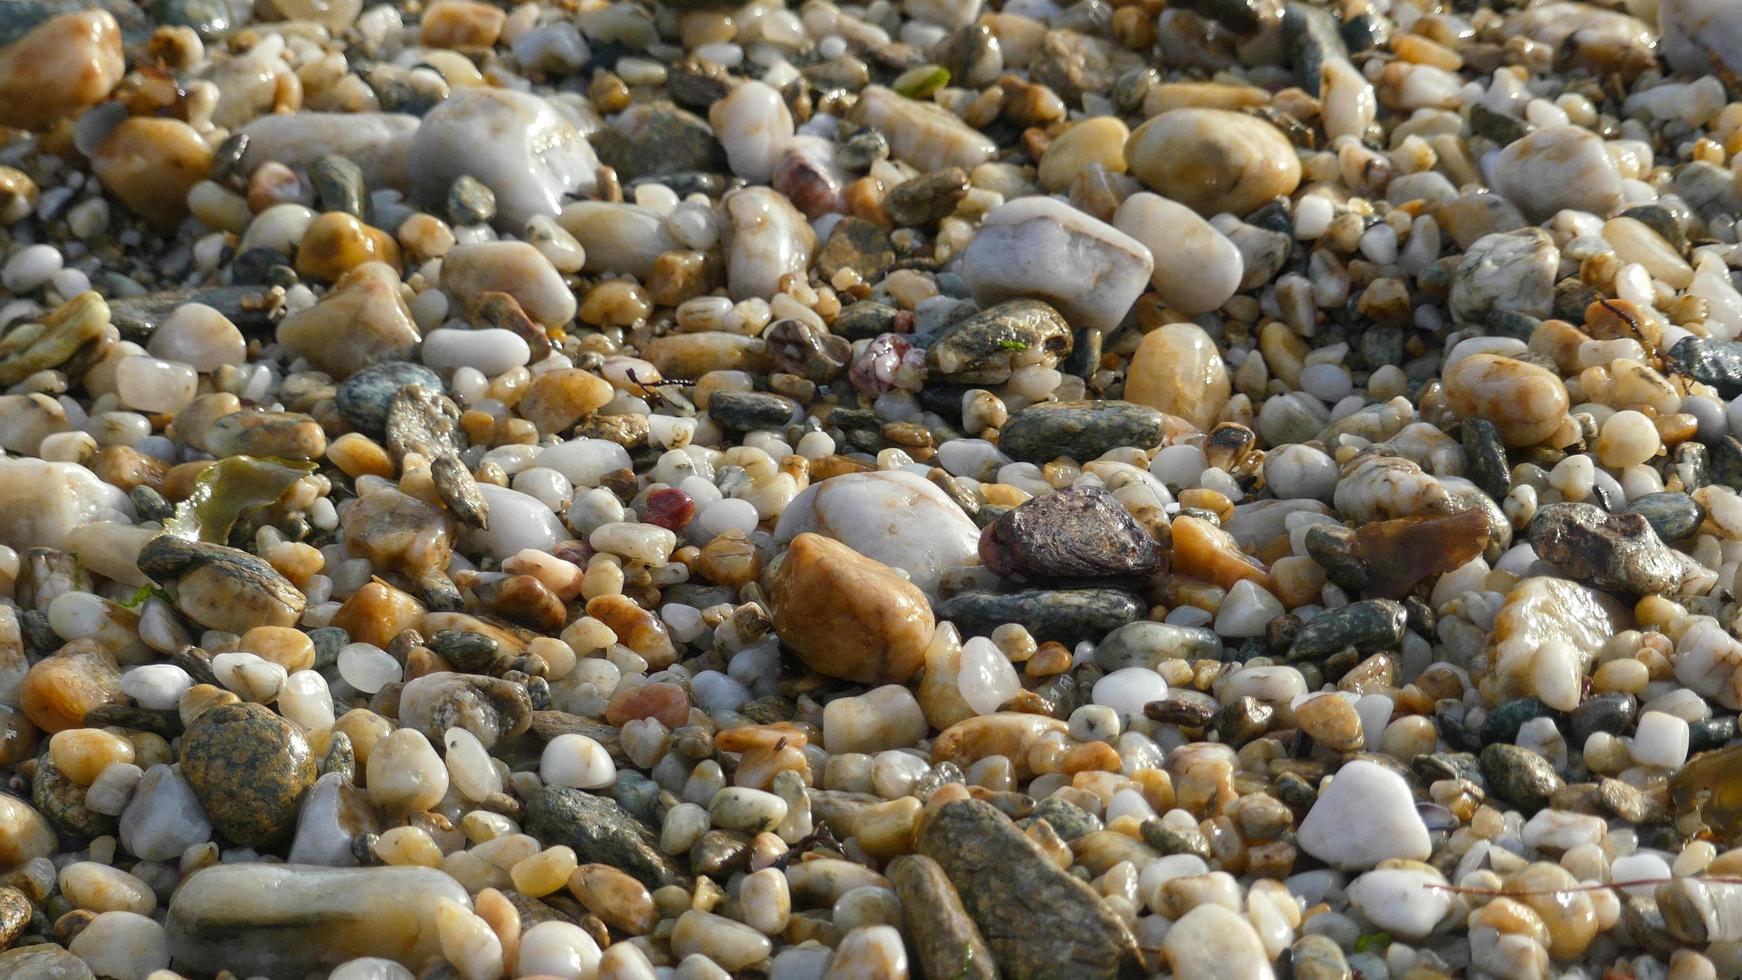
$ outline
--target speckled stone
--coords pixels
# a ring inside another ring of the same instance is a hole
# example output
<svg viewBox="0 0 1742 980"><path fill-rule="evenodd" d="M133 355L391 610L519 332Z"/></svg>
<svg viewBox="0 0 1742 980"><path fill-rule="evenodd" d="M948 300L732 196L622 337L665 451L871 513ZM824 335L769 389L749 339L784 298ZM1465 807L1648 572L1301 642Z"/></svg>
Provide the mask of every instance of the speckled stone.
<svg viewBox="0 0 1742 980"><path fill-rule="evenodd" d="M318 778L314 757L306 741L292 724L262 705L243 703L213 708L198 717L183 736L181 747L182 771L217 831L229 840L246 847L280 840L293 827L301 794Z"/></svg>
<svg viewBox="0 0 1742 980"><path fill-rule="evenodd" d="M84 962L62 947L51 943L42 943L0 952L0 976L22 978L33 980L94 980L94 974Z"/></svg>
<svg viewBox="0 0 1742 980"><path fill-rule="evenodd" d="M10 947L30 922L32 912L32 904L26 894L17 888L5 886L0 888L0 948Z"/></svg>
<svg viewBox="0 0 1742 980"><path fill-rule="evenodd" d="M49 821L55 829L68 836L88 839L117 833L118 822L116 817L91 811L84 804L86 788L75 784L57 769L46 755L40 761L32 786L32 803Z"/></svg>
<svg viewBox="0 0 1742 980"><path fill-rule="evenodd" d="M423 365L402 361L388 361L371 365L348 378L337 387L336 405L345 421L359 431L376 436L384 432L389 409L398 390L408 384L418 384L430 391L445 392L445 387L439 375Z"/></svg>
<svg viewBox="0 0 1742 980"><path fill-rule="evenodd" d="M1512 804L1528 816L1547 806L1554 792L1562 786L1562 781L1547 760L1533 752L1515 745L1497 743L1486 746L1480 754L1481 771L1491 795Z"/></svg>
<svg viewBox="0 0 1742 980"><path fill-rule="evenodd" d="M526 831L551 845L560 844L573 848L580 862L606 864L630 874L652 889L675 884L687 884L687 877L672 859L659 850L653 832L614 801L565 787L547 786L535 793L526 803Z"/></svg>
<svg viewBox="0 0 1742 980"><path fill-rule="evenodd" d="M1629 502L1628 510L1643 515L1662 541L1676 541L1691 536L1699 527L1705 516L1703 509L1688 494L1677 492L1661 492L1644 495Z"/></svg>
<svg viewBox="0 0 1742 980"><path fill-rule="evenodd" d="M987 635L1004 623L1021 623L1038 641L1055 640L1068 643L1098 638L1117 628L1141 618L1148 606L1139 596L1119 589L1086 588L1057 590L1035 589L1009 593L970 591L958 593L935 607L937 620L954 622L966 635Z"/></svg>
<svg viewBox="0 0 1742 980"><path fill-rule="evenodd" d="M1114 449L1134 446L1148 449L1159 445L1165 432L1165 416L1156 409L1126 401L1098 401L1046 402L1025 408L1011 415L1001 432L999 446L1006 454L1019 461L1043 464L1063 456L1087 463Z"/></svg>
<svg viewBox="0 0 1742 980"><path fill-rule="evenodd" d="M1289 650L1289 660L1321 658L1351 646L1364 653L1396 648L1404 636L1407 613L1401 604L1391 600L1376 599L1360 601L1338 609L1325 611L1306 624Z"/></svg>

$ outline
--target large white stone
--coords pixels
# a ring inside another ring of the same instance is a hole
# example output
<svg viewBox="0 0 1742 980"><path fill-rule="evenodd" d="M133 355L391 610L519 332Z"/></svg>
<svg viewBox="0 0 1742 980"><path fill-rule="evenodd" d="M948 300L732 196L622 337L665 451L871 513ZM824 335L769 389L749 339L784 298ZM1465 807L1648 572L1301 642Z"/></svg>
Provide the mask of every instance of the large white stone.
<svg viewBox="0 0 1742 980"><path fill-rule="evenodd" d="M918 475L900 470L842 475L814 484L796 496L783 513L774 534L782 546L803 532L814 532L839 540L861 554L906 572L917 587L935 596L942 576L951 569L977 563L979 529L940 489Z"/></svg>
<svg viewBox="0 0 1742 980"><path fill-rule="evenodd" d="M1113 226L1146 246L1153 257L1152 281L1162 301L1181 314L1193 316L1220 308L1236 292L1244 274L1244 260L1236 245L1190 208L1151 192L1139 192L1123 201L1113 216Z"/></svg>
<svg viewBox="0 0 1742 980"><path fill-rule="evenodd" d="M1247 980L1270 980L1274 973L1257 931L1245 917L1219 904L1205 903L1194 908L1173 924L1163 941L1163 948L1176 980L1220 980L1237 977Z"/></svg>
<svg viewBox="0 0 1742 980"><path fill-rule="evenodd" d="M998 206L988 214L963 255L961 274L981 308L1015 298L1043 299L1059 310L1073 327L1110 330L1119 324L1149 282L1153 266L1150 250L1131 236L1057 199L1037 196L1021 198Z"/></svg>
<svg viewBox="0 0 1742 980"><path fill-rule="evenodd" d="M489 508L488 529L473 529L468 532L470 546L479 548L498 560L504 560L527 548L546 551L569 536L557 515L535 497L507 488L481 483L479 487Z"/></svg>
<svg viewBox="0 0 1742 980"><path fill-rule="evenodd" d="M70 530L94 521L111 520L131 524L135 513L126 492L101 480L92 471L76 463L43 461L31 458L0 458L0 543L22 552L32 547L62 548Z"/></svg>
<svg viewBox="0 0 1742 980"><path fill-rule="evenodd" d="M329 154L341 155L357 164L368 187L404 189L407 185L407 156L420 120L408 114L315 112L262 114L238 130L249 138L240 173L250 173L263 162L275 161L295 169L305 170L318 159Z"/></svg>
<svg viewBox="0 0 1742 980"><path fill-rule="evenodd" d="M429 111L414 136L407 165L413 195L429 207L443 206L450 186L459 177L470 174L495 193L499 228L519 232L533 215L558 215L564 195L593 189L599 161L584 135L540 96L502 89L476 87L462 89Z"/></svg>
<svg viewBox="0 0 1742 980"><path fill-rule="evenodd" d="M1356 760L1340 768L1303 821L1297 835L1297 844L1308 853L1337 868L1369 868L1389 858L1427 860L1432 850L1426 826L1415 810L1415 801L1402 777L1374 763Z"/></svg>
<svg viewBox="0 0 1742 980"><path fill-rule="evenodd" d="M1689 75L1708 74L1718 67L1742 73L1742 0L1659 0L1657 7L1659 29L1661 33L1660 51L1675 69Z"/></svg>

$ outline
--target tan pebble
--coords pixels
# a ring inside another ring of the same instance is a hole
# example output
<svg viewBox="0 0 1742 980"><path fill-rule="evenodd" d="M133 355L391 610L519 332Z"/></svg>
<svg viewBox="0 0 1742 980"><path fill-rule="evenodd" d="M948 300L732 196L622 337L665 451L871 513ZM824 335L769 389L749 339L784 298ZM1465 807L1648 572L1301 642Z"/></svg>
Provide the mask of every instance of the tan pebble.
<svg viewBox="0 0 1742 980"><path fill-rule="evenodd" d="M353 432L341 436L328 446L326 457L342 471L353 478L365 475L391 478L395 470L393 462L386 450L376 441L365 435Z"/></svg>
<svg viewBox="0 0 1742 980"><path fill-rule="evenodd" d="M1078 174L1092 163L1097 163L1112 173L1125 173L1124 146L1131 133L1123 122L1112 116L1097 116L1078 123L1053 140L1040 160L1038 174L1041 184L1049 191L1057 193L1067 190Z"/></svg>
<svg viewBox="0 0 1742 980"><path fill-rule="evenodd" d="M829 676L866 683L902 683L920 668L934 625L928 601L916 586L883 564L862 555L842 543L808 532L793 539L770 590L775 624L782 639L814 670Z"/></svg>
<svg viewBox="0 0 1742 980"><path fill-rule="evenodd" d="M520 415L535 425L540 433L562 433L583 417L602 407L614 397L615 392L611 384L592 372L578 368L551 370L537 376L525 392L516 408Z"/></svg>
<svg viewBox="0 0 1742 980"><path fill-rule="evenodd" d="M96 728L74 728L56 733L50 740L50 753L56 768L76 785L89 786L108 764L117 762L130 763L134 761L135 752L131 743L117 735Z"/></svg>
<svg viewBox="0 0 1742 980"><path fill-rule="evenodd" d="M1276 197L1291 194L1301 181L1300 161L1290 142L1270 124L1255 117L1219 109L1184 108L1167 111L1147 121L1132 134L1124 150L1129 172L1158 193L1187 205L1206 217L1225 211L1243 216Z"/></svg>
<svg viewBox="0 0 1742 980"><path fill-rule="evenodd" d="M130 209L162 230L171 229L188 214L187 198L190 190L208 175L213 152L199 133L187 124L176 119L136 117L123 120L92 153L91 169L106 189Z"/></svg>
<svg viewBox="0 0 1742 980"><path fill-rule="evenodd" d="M1493 354L1477 353L1463 358L1444 373L1444 390L1448 405L1461 416L1483 418L1495 424L1504 443L1510 447L1532 446L1549 439L1562 427L1569 405L1568 393L1561 379L1545 368L1516 359Z"/></svg>
<svg viewBox="0 0 1742 980"><path fill-rule="evenodd" d="M1149 406L1185 419L1201 431L1208 431L1214 424L1230 396L1231 386L1226 368L1214 342L1205 331L1192 323L1172 323L1145 334L1132 358L1127 373L1125 392L1126 400Z"/></svg>
<svg viewBox="0 0 1742 980"><path fill-rule="evenodd" d="M329 624L345 629L353 642L366 642L385 649L402 630L417 626L425 616L424 607L414 597L378 580L367 584L347 598Z"/></svg>
<svg viewBox="0 0 1742 980"><path fill-rule="evenodd" d="M1364 744L1363 731L1360 719L1348 701L1339 694L1325 694L1309 699L1295 707L1295 721L1300 730L1333 752L1359 752Z"/></svg>
<svg viewBox="0 0 1742 980"><path fill-rule="evenodd" d="M293 627L259 626L248 630L238 641L238 650L256 654L264 659L282 666L291 673L312 668L315 660L315 651L313 643L305 633Z"/></svg>
<svg viewBox="0 0 1742 980"><path fill-rule="evenodd" d="M89 10L53 17L41 23L20 38L0 48L0 126L24 129L43 129L106 98L120 81L125 69L121 32L115 18L105 10Z"/></svg>
<svg viewBox="0 0 1742 980"><path fill-rule="evenodd" d="M425 46L437 48L466 49L490 48L496 41L506 19L506 13L491 5L470 0L441 0L426 8L420 21L421 41Z"/></svg>
<svg viewBox="0 0 1742 980"><path fill-rule="evenodd" d="M286 317L277 328L277 340L321 370L340 380L375 362L408 358L421 336L401 294L399 277L392 267L378 263L364 263L348 271L316 305Z"/></svg>
<svg viewBox="0 0 1742 980"><path fill-rule="evenodd" d="M568 888L575 898L612 928L633 935L643 935L652 931L659 918L652 896L645 885L627 873L605 864L586 864L578 867L569 877Z"/></svg>
<svg viewBox="0 0 1742 980"><path fill-rule="evenodd" d="M32 665L22 682L19 692L19 703L33 724L45 732L53 733L81 726L88 712L104 705L123 701L120 670L114 658L92 639L69 641L59 652Z"/></svg>
<svg viewBox="0 0 1742 980"><path fill-rule="evenodd" d="M395 268L401 263L398 244L385 232L367 225L354 216L344 212L328 212L317 217L304 233L297 250L296 267L299 275L324 282L334 282L351 270L367 262L382 262Z"/></svg>

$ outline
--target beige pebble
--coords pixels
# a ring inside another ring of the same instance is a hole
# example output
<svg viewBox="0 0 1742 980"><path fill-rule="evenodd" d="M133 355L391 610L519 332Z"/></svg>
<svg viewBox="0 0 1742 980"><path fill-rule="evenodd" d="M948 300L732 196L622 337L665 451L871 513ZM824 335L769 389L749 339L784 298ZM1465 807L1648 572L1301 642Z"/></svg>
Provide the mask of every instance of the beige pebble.
<svg viewBox="0 0 1742 980"><path fill-rule="evenodd" d="M1184 108L1167 111L1147 121L1131 135L1124 152L1129 171L1150 188L1209 217L1224 211L1243 216L1276 197L1292 193L1301 180L1301 165L1293 146L1273 126L1255 117L1219 109Z"/></svg>
<svg viewBox="0 0 1742 980"><path fill-rule="evenodd" d="M1460 416L1483 418L1495 424L1505 445L1516 447L1535 445L1555 435L1565 422L1569 401L1566 388L1559 377L1545 368L1512 358L1494 354L1478 353L1463 358L1444 373L1446 401Z"/></svg>
<svg viewBox="0 0 1742 980"><path fill-rule="evenodd" d="M65 14L46 20L15 41L0 48L0 125L23 129L43 129L106 98L122 78L125 68L120 27L112 14L100 9Z"/></svg>

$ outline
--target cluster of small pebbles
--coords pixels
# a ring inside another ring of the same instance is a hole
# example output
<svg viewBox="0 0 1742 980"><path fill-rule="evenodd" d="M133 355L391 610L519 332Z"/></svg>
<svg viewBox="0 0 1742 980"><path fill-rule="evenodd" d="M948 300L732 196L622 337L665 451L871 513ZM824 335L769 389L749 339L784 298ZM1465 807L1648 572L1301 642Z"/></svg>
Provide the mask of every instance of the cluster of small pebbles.
<svg viewBox="0 0 1742 980"><path fill-rule="evenodd" d="M1742 0L1337 0L751 0L22 0L0 4L0 976L14 980L685 980L1573 978L1716 980L1742 971Z"/></svg>

